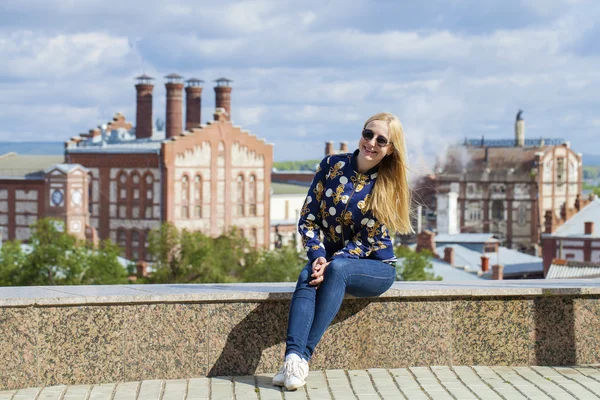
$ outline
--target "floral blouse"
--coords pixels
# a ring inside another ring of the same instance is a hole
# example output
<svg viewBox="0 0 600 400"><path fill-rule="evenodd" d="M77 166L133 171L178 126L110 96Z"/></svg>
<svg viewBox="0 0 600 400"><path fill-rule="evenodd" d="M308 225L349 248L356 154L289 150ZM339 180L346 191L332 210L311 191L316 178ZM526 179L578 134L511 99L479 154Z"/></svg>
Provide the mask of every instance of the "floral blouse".
<svg viewBox="0 0 600 400"><path fill-rule="evenodd" d="M319 257L324 257L329 260L337 258L368 258L390 263L395 263L392 241L386 227L376 219L371 210L367 210L365 206L377 178L377 166L363 174L357 172L356 159L358 149L355 153L332 155L325 158L319 164L300 215L298 230L302 237L302 242L310 262Z"/></svg>

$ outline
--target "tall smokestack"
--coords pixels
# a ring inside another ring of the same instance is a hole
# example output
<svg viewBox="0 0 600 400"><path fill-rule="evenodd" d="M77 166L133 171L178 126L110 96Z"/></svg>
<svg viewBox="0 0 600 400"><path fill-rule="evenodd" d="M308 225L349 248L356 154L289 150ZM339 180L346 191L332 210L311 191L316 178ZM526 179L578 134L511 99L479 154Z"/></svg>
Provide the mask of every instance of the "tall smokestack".
<svg viewBox="0 0 600 400"><path fill-rule="evenodd" d="M170 138L178 135L182 133L182 90L184 85L182 84L183 77L174 73L166 76L167 82L165 85L166 89L166 138Z"/></svg>
<svg viewBox="0 0 600 400"><path fill-rule="evenodd" d="M150 138L152 135L152 115L153 99L152 94L154 85L151 82L154 78L144 74L136 78L138 82L135 86L137 94L136 117L136 124L135 131L137 139L146 138Z"/></svg>
<svg viewBox="0 0 600 400"><path fill-rule="evenodd" d="M201 96L203 88L200 85L204 82L196 78L191 78L186 81L187 85L185 89L186 95L186 122L185 129L190 130L195 127L198 127L201 123Z"/></svg>
<svg viewBox="0 0 600 400"><path fill-rule="evenodd" d="M227 116L230 121L231 117L231 92L232 88L228 85L233 81L226 78L220 78L214 81L218 84L214 89L216 96L216 108L222 108L226 110Z"/></svg>
<svg viewBox="0 0 600 400"><path fill-rule="evenodd" d="M524 147L525 143L525 130L524 121L522 117L523 110L519 110L516 117L515 128L515 145L518 147Z"/></svg>
<svg viewBox="0 0 600 400"><path fill-rule="evenodd" d="M347 153L348 153L348 143L346 141L342 141L341 143L340 141L340 153L344 154Z"/></svg>

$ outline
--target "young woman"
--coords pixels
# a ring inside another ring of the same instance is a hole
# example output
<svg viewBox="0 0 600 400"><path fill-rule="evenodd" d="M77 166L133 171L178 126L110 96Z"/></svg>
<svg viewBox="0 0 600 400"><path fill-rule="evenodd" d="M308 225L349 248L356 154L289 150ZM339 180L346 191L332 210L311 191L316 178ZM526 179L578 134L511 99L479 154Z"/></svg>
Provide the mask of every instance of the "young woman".
<svg viewBox="0 0 600 400"><path fill-rule="evenodd" d="M396 276L394 255L390 232L407 233L412 232L409 216L410 196L407 178L406 156L403 130L399 120L390 113L379 113L366 120L356 152L349 154L330 155L321 161L308 193L299 221L298 226L309 261L300 274L291 302L286 342L285 363L273 379L273 384L294 390L304 385L308 372L308 363L317 344L339 310L346 292L358 297L378 296L390 288Z"/></svg>

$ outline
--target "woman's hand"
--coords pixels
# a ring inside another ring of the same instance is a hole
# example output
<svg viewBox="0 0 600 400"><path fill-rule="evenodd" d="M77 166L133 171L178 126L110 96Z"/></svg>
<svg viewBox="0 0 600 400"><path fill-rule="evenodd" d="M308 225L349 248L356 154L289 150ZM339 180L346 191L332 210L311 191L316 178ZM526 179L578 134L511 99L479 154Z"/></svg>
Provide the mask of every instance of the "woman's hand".
<svg viewBox="0 0 600 400"><path fill-rule="evenodd" d="M309 282L310 285L318 287L324 280L324 272L329 263L324 257L320 257L313 261L312 268L312 274L313 280Z"/></svg>

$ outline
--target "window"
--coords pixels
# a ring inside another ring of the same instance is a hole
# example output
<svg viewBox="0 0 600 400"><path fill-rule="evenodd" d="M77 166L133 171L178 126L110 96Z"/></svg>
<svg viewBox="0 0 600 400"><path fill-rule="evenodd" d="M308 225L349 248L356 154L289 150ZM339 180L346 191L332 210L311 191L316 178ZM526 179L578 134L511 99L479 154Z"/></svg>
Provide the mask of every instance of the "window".
<svg viewBox="0 0 600 400"><path fill-rule="evenodd" d="M125 248L127 245L127 241L126 232L123 230L119 230L117 233L117 243L120 247Z"/></svg>
<svg viewBox="0 0 600 400"><path fill-rule="evenodd" d="M477 221L481 220L481 208L479 203L470 203L468 209L468 216L469 220L473 221Z"/></svg>
<svg viewBox="0 0 600 400"><path fill-rule="evenodd" d="M91 172L88 175L88 211L92 216L93 206L92 208L93 190L93 184L94 186L93 176Z"/></svg>
<svg viewBox="0 0 600 400"><path fill-rule="evenodd" d="M560 185L565 182L564 181L565 175L565 170L564 157L559 157L561 158L557 158L556 173L556 180L559 185Z"/></svg>
<svg viewBox="0 0 600 400"><path fill-rule="evenodd" d="M138 231L133 231L132 234L132 241L131 245L132 249L132 258L137 261L139 258L140 235Z"/></svg>
<svg viewBox="0 0 600 400"><path fill-rule="evenodd" d="M138 219L140 215L139 211L139 207L137 206L133 206L132 209L132 218L137 219Z"/></svg>
<svg viewBox="0 0 600 400"><path fill-rule="evenodd" d="M504 221L504 205L502 201L500 200L495 200L492 204L492 219L500 221Z"/></svg>
<svg viewBox="0 0 600 400"><path fill-rule="evenodd" d="M181 191L182 189L181 196L182 200L184 200L184 201L188 199L189 184L188 177L184 175L182 178L181 183Z"/></svg>
<svg viewBox="0 0 600 400"><path fill-rule="evenodd" d="M187 219L189 218L189 211L188 206L182 206L181 209L181 217Z"/></svg>
<svg viewBox="0 0 600 400"><path fill-rule="evenodd" d="M145 219L151 219L153 218L152 213L152 208L151 206L147 206L145 209Z"/></svg>
<svg viewBox="0 0 600 400"><path fill-rule="evenodd" d="M256 179L254 175L250 175L249 180L249 191L248 196L250 205L249 210L249 214L252 216L256 216Z"/></svg>
<svg viewBox="0 0 600 400"><path fill-rule="evenodd" d="M520 226L525 226L527 223L527 207L525 203L520 203L517 209L517 224Z"/></svg>
<svg viewBox="0 0 600 400"><path fill-rule="evenodd" d="M127 207L123 205L122 205L120 206L119 207L119 218L123 219L127 218Z"/></svg>
<svg viewBox="0 0 600 400"><path fill-rule="evenodd" d="M202 218L202 179L200 175L196 175L194 179L194 201L196 205L195 204L194 211L194 217L197 218Z"/></svg>
<svg viewBox="0 0 600 400"><path fill-rule="evenodd" d="M256 228L252 228L251 230L250 243L252 246L257 247L258 241L257 230Z"/></svg>
<svg viewBox="0 0 600 400"><path fill-rule="evenodd" d="M244 179L243 175L238 175L237 180L237 215L240 216L244 216Z"/></svg>

